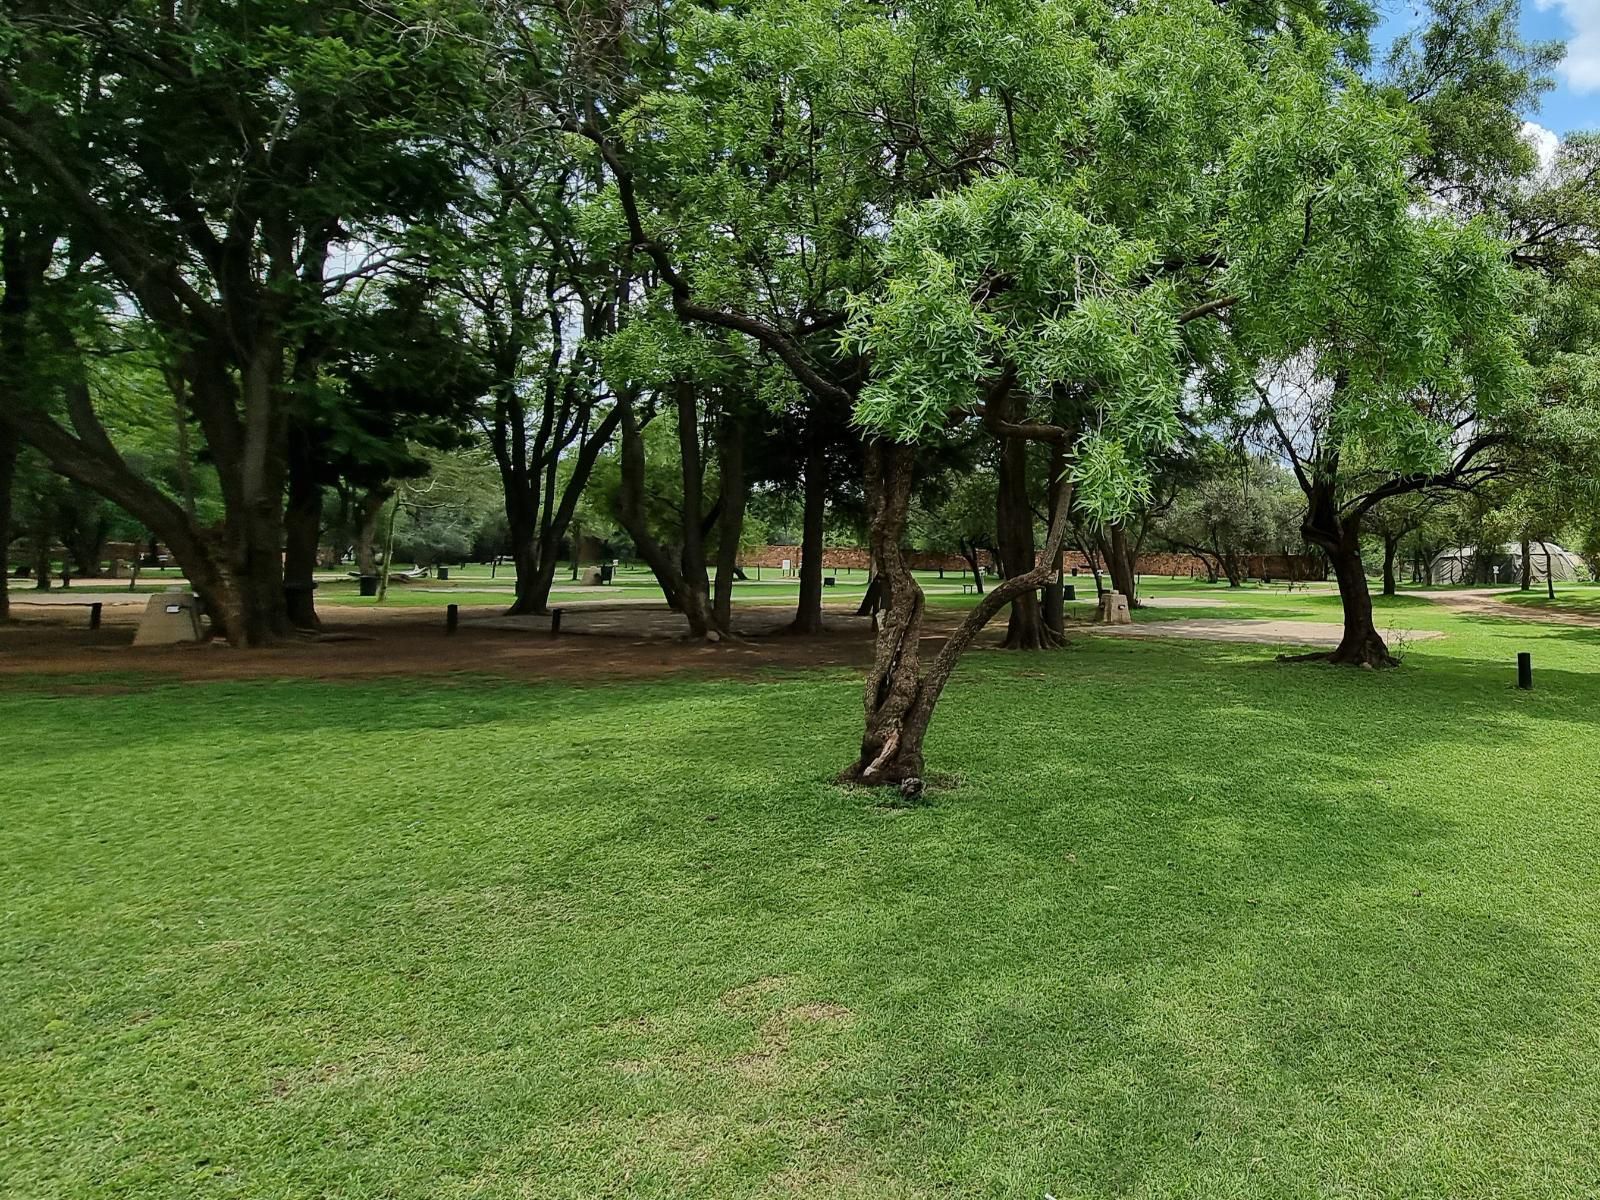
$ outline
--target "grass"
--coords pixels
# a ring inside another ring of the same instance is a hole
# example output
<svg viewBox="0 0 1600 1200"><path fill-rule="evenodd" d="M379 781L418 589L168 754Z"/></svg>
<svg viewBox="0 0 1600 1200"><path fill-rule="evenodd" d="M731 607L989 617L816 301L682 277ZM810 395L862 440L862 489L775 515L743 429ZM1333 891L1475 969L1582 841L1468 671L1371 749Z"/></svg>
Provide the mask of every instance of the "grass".
<svg viewBox="0 0 1600 1200"><path fill-rule="evenodd" d="M1393 620L1446 631L1387 674L1277 664L1263 647L1085 637L1057 655L974 654L955 680L932 733L930 766L961 781L913 809L830 785L859 731L858 680L841 671L567 687L493 679L157 684L149 680L37 681L0 692L0 864L0 1195L27 1197L1045 1197L1579 1197L1600 1191L1600 965L1593 787L1600 764L1600 631L1465 616L1404 596L1380 606ZM1329 617L1324 597L1170 587L1235 603L1166 613ZM1537 690L1512 689L1511 655L1533 649Z"/></svg>

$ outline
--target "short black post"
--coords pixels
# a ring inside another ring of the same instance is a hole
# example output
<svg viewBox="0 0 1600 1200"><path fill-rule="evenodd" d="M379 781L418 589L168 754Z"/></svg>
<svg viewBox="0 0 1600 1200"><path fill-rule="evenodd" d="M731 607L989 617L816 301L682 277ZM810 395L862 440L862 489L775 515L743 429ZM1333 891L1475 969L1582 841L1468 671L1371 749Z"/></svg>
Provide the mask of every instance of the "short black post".
<svg viewBox="0 0 1600 1200"><path fill-rule="evenodd" d="M1518 681L1517 685L1519 689L1529 690L1533 687L1532 678L1531 652L1519 652L1517 656Z"/></svg>
<svg viewBox="0 0 1600 1200"><path fill-rule="evenodd" d="M551 613L550 637L554 638L559 634L563 610L560 608L554 608Z"/></svg>
<svg viewBox="0 0 1600 1200"><path fill-rule="evenodd" d="M459 620L459 605L455 603L447 604L447 634L453 634L457 631Z"/></svg>
<svg viewBox="0 0 1600 1200"><path fill-rule="evenodd" d="M90 605L89 620L89 626L90 630L96 630L100 629L102 620L103 606L102 602L95 602Z"/></svg>

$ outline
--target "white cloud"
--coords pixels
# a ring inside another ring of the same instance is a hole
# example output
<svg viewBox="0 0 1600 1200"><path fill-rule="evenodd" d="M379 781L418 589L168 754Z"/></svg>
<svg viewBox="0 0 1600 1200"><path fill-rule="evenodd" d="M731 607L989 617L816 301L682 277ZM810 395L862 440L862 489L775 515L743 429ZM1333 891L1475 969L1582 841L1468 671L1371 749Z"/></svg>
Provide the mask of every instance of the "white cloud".
<svg viewBox="0 0 1600 1200"><path fill-rule="evenodd" d="M1552 131L1534 122L1524 122L1521 128L1521 134L1524 140L1530 143L1536 152L1540 166L1540 174L1547 174L1553 165L1560 143L1559 137Z"/></svg>
<svg viewBox="0 0 1600 1200"><path fill-rule="evenodd" d="M1571 28L1566 57L1561 66L1561 71L1570 87L1578 93L1600 91L1600 0L1535 0L1540 10L1558 10Z"/></svg>

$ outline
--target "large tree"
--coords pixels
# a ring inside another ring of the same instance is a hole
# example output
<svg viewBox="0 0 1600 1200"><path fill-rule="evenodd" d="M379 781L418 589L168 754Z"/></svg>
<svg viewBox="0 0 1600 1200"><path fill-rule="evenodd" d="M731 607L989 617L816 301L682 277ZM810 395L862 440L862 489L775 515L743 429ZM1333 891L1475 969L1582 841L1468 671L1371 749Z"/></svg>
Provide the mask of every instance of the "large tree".
<svg viewBox="0 0 1600 1200"><path fill-rule="evenodd" d="M433 135L463 102L477 73L464 40L433 36L427 20L446 10L443 3L253 0L201 5L139 0L22 0L0 18L5 60L0 86L0 141L7 153L7 237L21 246L5 288L35 295L63 268L87 264L107 289L106 318L137 308L162 348L174 397L194 419L221 485L225 516L219 531L205 528L135 471L108 436L80 367L71 366L86 332L58 322L19 321L22 354L36 383L48 375L40 363L68 360L55 381L64 399L52 408L33 387L4 416L64 473L122 504L172 548L220 629L238 643L259 643L283 635L289 623L284 587L284 502L296 465L291 456L292 432L328 349L329 299L379 264L376 238L436 205L452 186L452 166Z"/></svg>

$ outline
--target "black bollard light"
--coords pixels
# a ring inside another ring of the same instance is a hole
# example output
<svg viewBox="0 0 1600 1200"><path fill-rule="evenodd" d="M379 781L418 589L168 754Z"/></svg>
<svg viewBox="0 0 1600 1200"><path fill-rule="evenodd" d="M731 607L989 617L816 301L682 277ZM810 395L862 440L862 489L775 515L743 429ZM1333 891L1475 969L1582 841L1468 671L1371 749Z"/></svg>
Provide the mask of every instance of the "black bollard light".
<svg viewBox="0 0 1600 1200"><path fill-rule="evenodd" d="M100 601L90 604L89 621L89 627L91 631L100 629L102 620L103 605Z"/></svg>
<svg viewBox="0 0 1600 1200"><path fill-rule="evenodd" d="M563 610L560 608L552 609L551 616L550 637L554 638L559 635Z"/></svg>
<svg viewBox="0 0 1600 1200"><path fill-rule="evenodd" d="M457 631L459 620L459 605L455 603L447 604L447 634L453 634Z"/></svg>
<svg viewBox="0 0 1600 1200"><path fill-rule="evenodd" d="M1533 684L1532 679L1531 652L1521 652L1517 654L1518 688L1524 690L1531 690Z"/></svg>

